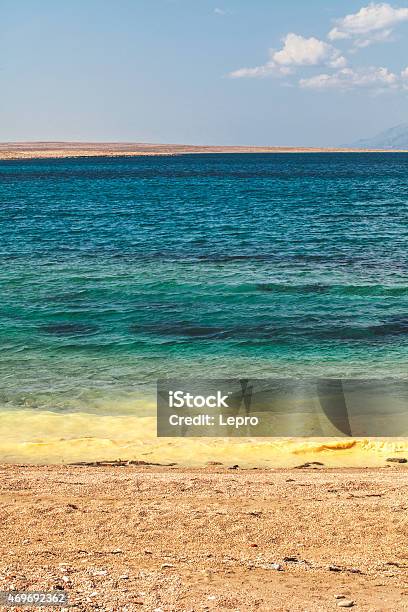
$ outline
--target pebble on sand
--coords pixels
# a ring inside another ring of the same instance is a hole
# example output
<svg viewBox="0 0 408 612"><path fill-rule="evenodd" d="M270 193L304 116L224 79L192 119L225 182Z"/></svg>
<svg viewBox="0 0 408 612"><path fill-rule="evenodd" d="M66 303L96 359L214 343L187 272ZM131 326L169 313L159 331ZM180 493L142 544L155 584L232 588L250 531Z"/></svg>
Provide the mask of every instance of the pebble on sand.
<svg viewBox="0 0 408 612"><path fill-rule="evenodd" d="M284 570L283 569L281 564L277 563L271 563L268 567L273 570L280 571Z"/></svg>
<svg viewBox="0 0 408 612"><path fill-rule="evenodd" d="M352 600L343 599L339 601L337 605L339 607L345 608L349 608L354 606L354 601Z"/></svg>

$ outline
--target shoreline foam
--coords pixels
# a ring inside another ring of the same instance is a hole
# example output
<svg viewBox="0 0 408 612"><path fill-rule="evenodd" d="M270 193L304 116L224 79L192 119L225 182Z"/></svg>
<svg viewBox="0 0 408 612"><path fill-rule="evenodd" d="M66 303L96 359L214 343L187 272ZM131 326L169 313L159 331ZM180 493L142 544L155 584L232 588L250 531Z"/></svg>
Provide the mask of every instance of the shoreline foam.
<svg viewBox="0 0 408 612"><path fill-rule="evenodd" d="M118 460L143 461L150 463L173 463L188 467L201 467L214 460L228 466L237 464L243 467L271 467L292 468L303 462L318 460L328 467L384 467L387 457L408 455L408 438L186 438L156 438L156 419L152 416L137 417L125 415L115 416L81 413L58 413L28 410L0 412L0 462L14 464L24 463L35 464L64 464L68 463Z"/></svg>

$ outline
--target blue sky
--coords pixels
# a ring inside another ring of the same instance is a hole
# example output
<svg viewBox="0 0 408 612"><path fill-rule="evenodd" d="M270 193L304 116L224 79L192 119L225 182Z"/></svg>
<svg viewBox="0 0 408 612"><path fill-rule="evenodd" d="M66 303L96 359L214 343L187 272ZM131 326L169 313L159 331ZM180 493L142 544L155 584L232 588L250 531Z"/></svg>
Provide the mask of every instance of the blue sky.
<svg viewBox="0 0 408 612"><path fill-rule="evenodd" d="M337 145L351 142L408 120L408 34L408 1L397 3L313 0L119 0L72 0L65 2L50 0L2 0L0 27L0 140L72 140L131 141L208 144L303 145Z"/></svg>

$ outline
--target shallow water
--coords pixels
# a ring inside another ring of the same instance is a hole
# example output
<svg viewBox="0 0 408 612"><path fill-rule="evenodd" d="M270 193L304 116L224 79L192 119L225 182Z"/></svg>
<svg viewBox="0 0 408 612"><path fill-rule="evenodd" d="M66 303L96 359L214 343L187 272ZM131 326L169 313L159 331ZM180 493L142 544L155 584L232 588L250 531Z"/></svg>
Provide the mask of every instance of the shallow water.
<svg viewBox="0 0 408 612"><path fill-rule="evenodd" d="M157 460L166 443L154 440L154 382L163 376L196 378L301 376L384 377L407 378L408 330L407 234L408 230L408 154L384 154L256 154L56 160L0 161L0 381L0 417L10 430L8 448L0 448L3 459L71 460L82 457L139 453L137 441L147 437ZM205 456L202 443L172 441L191 462ZM268 452L264 442L258 456L254 443L241 442L243 455L261 460Z"/></svg>

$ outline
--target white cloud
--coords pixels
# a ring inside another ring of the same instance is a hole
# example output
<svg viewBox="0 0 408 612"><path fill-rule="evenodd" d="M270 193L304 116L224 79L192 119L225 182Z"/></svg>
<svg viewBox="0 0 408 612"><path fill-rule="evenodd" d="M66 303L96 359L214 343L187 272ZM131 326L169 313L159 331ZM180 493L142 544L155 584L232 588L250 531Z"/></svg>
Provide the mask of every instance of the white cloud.
<svg viewBox="0 0 408 612"><path fill-rule="evenodd" d="M265 64L257 67L249 68L243 68L233 71L228 75L232 78L254 78L265 77L273 75L287 75L291 73L290 67L280 66L273 61L274 50L269 50L270 58Z"/></svg>
<svg viewBox="0 0 408 612"><path fill-rule="evenodd" d="M214 9L214 13L218 15L223 16L227 15L227 11L218 7Z"/></svg>
<svg viewBox="0 0 408 612"><path fill-rule="evenodd" d="M321 74L308 78L300 79L299 84L302 88L315 89L340 89L363 88L369 88L379 90L390 89L395 89L402 86L402 74L401 77L383 67L371 67L364 69L354 70L350 68L346 68L332 74ZM408 76L408 68L407 70L407 78Z"/></svg>
<svg viewBox="0 0 408 612"><path fill-rule="evenodd" d="M384 41L389 39L392 33L392 29L400 22L408 21L408 8L395 8L387 3L371 3L367 6L362 8L356 13L348 15L341 19L337 20L336 25L328 34L329 40L333 41L347 39L355 39L355 47L365 47L374 42Z"/></svg>
<svg viewBox="0 0 408 612"><path fill-rule="evenodd" d="M284 79L284 84L293 86L296 73L300 73L296 80L300 88L322 90L333 89L340 90L363 89L379 92L390 90L408 91L408 67L397 73L385 67L367 66L354 67L349 65L342 52L331 43L312 36L307 38L292 32L283 37L281 49L270 49L268 61L259 66L238 69L228 74L232 78L260 78L272 75L289 78ZM350 40L349 49L350 59L358 49L366 47L375 42L391 40L395 26L402 22L408 21L408 8L396 8L387 3L372 2L356 12L336 21L335 26L328 34L329 41L340 40Z"/></svg>
<svg viewBox="0 0 408 612"><path fill-rule="evenodd" d="M274 74L278 75L283 73L271 62L269 62L264 65L256 67L250 68L243 68L233 71L228 75L232 78L256 78L269 76Z"/></svg>
<svg viewBox="0 0 408 612"><path fill-rule="evenodd" d="M306 38L290 32L283 40L283 45L282 49L278 51L270 50L270 59L263 65L252 68L242 68L231 72L229 76L233 78L252 77L261 77L275 74L279 75L291 74L293 67L326 65L337 69L345 66L347 62L340 52L331 45L314 37Z"/></svg>
<svg viewBox="0 0 408 612"><path fill-rule="evenodd" d="M347 61L345 57L341 55L337 57L332 59L329 63L330 67L337 69L344 68L347 66Z"/></svg>
<svg viewBox="0 0 408 612"><path fill-rule="evenodd" d="M305 38L290 32L284 39L284 45L282 49L274 53L272 57L273 61L279 65L293 66L318 65L339 61L341 55L339 51L329 44L314 37L309 38Z"/></svg>
<svg viewBox="0 0 408 612"><path fill-rule="evenodd" d="M389 30L384 30L370 34L369 37L362 38L358 38L354 41L353 45L355 50L362 48L365 48L369 46L374 43L392 41L392 33L393 33L392 29L387 29Z"/></svg>
<svg viewBox="0 0 408 612"><path fill-rule="evenodd" d="M401 71L401 79L402 87L404 90L408 90L408 67Z"/></svg>

